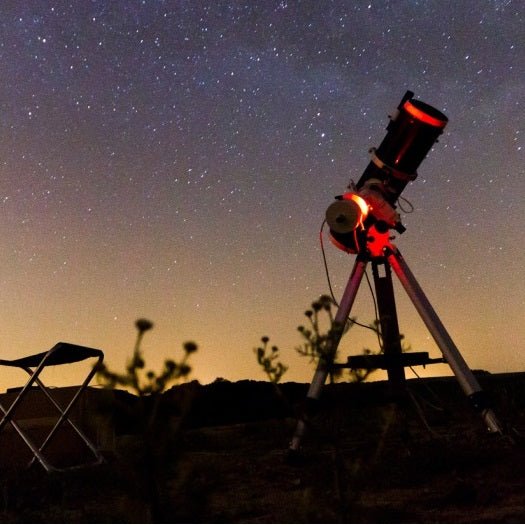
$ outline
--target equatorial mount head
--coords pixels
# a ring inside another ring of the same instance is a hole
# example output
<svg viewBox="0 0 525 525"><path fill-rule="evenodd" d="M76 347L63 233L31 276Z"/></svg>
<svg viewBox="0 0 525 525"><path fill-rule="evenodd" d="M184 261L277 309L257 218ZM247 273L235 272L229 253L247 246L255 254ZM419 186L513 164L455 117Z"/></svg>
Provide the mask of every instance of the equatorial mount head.
<svg viewBox="0 0 525 525"><path fill-rule="evenodd" d="M387 231L392 228L402 234L405 230L395 206L406 185L417 178L417 169L447 124L448 118L434 107L413 98L414 93L407 90L394 115L390 116L390 121L387 127L387 134L378 148L370 148L371 161L356 184L351 183L349 191L338 197L327 209L326 220L329 226L332 240L337 247L350 253L357 253L363 250L366 245L367 231L373 224L378 231Z"/></svg>

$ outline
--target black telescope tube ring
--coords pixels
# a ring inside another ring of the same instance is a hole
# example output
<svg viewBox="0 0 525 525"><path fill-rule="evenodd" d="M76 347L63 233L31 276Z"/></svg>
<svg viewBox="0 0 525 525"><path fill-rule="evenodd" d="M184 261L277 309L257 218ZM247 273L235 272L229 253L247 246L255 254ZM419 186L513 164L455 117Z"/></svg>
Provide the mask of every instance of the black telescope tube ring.
<svg viewBox="0 0 525 525"><path fill-rule="evenodd" d="M415 180L417 177L417 173L410 174L402 172L386 164L377 156L375 147L370 149L371 160L376 166L392 175L397 179L405 180L408 182Z"/></svg>

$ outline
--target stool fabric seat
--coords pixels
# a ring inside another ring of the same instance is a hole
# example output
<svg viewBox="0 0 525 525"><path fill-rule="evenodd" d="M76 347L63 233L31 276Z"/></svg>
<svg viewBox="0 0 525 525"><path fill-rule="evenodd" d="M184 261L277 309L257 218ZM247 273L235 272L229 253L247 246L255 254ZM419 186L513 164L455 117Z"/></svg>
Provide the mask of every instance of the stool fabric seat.
<svg viewBox="0 0 525 525"><path fill-rule="evenodd" d="M44 366L52 366L77 362L84 360L91 357L98 357L104 354L102 351L97 349L61 342L56 345L49 351L13 360L8 360L0 359L0 366L11 366L21 368L28 367L33 368L38 366L47 355L48 357Z"/></svg>

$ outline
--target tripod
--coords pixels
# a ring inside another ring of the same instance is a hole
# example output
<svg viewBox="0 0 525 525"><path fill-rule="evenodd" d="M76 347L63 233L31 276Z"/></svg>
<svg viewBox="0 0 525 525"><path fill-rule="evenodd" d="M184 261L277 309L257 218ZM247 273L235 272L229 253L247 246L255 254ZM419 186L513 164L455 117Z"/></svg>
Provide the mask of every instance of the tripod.
<svg viewBox="0 0 525 525"><path fill-rule="evenodd" d="M449 365L463 391L475 409L479 411L490 432L503 434L502 428L477 380L460 353L396 246L391 243L388 230L383 232L372 226L368 233L365 250L359 251L334 319L331 344L326 354L319 359L318 365L308 391L304 412L297 423L295 432L290 445L290 452L297 452L306 431L308 419L314 412L328 375L335 365L333 361L340 341L349 318L351 310L368 263L372 263L385 351L385 356L359 356L348 358L356 363L360 357L364 363L372 357L381 358L383 362L381 368L387 369L389 380L394 389L398 389L405 383L404 367L416 364L424 364L443 360L428 360L428 354L419 353L414 361L414 354L402 354L390 270L393 270L441 351L445 362ZM384 267L385 277L379 277L380 266Z"/></svg>

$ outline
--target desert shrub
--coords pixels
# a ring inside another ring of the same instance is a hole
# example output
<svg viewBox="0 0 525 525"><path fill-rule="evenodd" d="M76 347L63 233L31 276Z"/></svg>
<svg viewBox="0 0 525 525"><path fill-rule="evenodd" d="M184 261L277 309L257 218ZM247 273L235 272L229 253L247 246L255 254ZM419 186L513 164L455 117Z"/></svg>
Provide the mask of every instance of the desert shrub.
<svg viewBox="0 0 525 525"><path fill-rule="evenodd" d="M303 343L299 345L295 348L296 352L301 356L309 358L312 363L317 364L319 360L323 360L329 363L333 363L337 358L337 349L338 343L343 334L351 327L350 322L343 326L335 321L332 310L333 301L328 295L321 295L319 299L311 303L311 309L306 310L304 314L308 320L309 326L300 325L297 329L303 339ZM336 378L341 375L341 370L336 370L332 369L330 372L330 379L332 383ZM325 318L323 323L322 317L323 313Z"/></svg>
<svg viewBox="0 0 525 525"><path fill-rule="evenodd" d="M197 344L190 341L183 344L184 353L181 360L165 359L163 369L157 374L152 370L145 372L145 360L142 353L141 345L144 334L153 328L153 323L147 319L141 318L134 322L138 332L133 354L126 367L125 373L121 374L109 370L105 364L100 365L97 371L97 377L103 386L109 388L122 387L133 392L140 397L147 395L155 395L164 392L167 386L187 377L191 373L191 368L188 363L189 356L198 350Z"/></svg>
<svg viewBox="0 0 525 525"><path fill-rule="evenodd" d="M269 337L264 336L261 338L262 346L256 347L255 351L257 358L259 364L272 383L278 383L284 374L289 368L277 359L279 359L279 351L278 347L274 345L270 348L268 347Z"/></svg>
<svg viewBox="0 0 525 525"><path fill-rule="evenodd" d="M338 343L341 338L354 324L358 324L377 333L380 345L380 352L382 352L381 336L377 320L368 325L363 325L357 322L355 318L349 318L343 326L335 320L332 309L336 304L330 296L322 295L311 304L311 309L307 310L304 315L308 320L308 326L299 325L298 330L303 340L302 344L294 348L299 355L309 358L316 366L320 358L330 363L336 362L338 355ZM353 382L362 382L375 370L371 369L348 369L348 379ZM332 383L343 376L343 368L331 368L330 373L330 379ZM373 354L372 350L366 348L361 352L366 355Z"/></svg>
<svg viewBox="0 0 525 525"><path fill-rule="evenodd" d="M153 322L143 318L136 320L137 336L134 349L123 373L114 372L104 365L98 367L97 377L103 386L111 389L121 387L137 395L139 400L131 406L115 401L114 411L126 412L137 435L127 450L121 451L122 459L134 475L138 493L143 499L149 510L149 516L152 522L163 521L161 500L168 462L174 467L174 461L178 454L177 445L182 423L191 408L191 398L184 401L184 406L175 406L171 399L166 399L163 395L167 387L179 383L187 378L191 371L188 361L191 355L198 350L197 344L191 341L183 343L183 356L178 360L166 359L161 370L157 373L151 369L146 371L146 363L142 352L141 345L145 333L153 328Z"/></svg>
<svg viewBox="0 0 525 525"><path fill-rule="evenodd" d="M358 324L355 318L350 318L343 326L335 320L332 309L335 304L332 298L326 295L321 295L304 314L308 321L307 326L301 325L297 328L303 342L294 348L299 355L308 358L316 367L319 360L324 360L328 363L333 363L337 358L337 349L339 340L354 324ZM278 383L289 368L279 360L279 348L274 345L269 347L269 337L265 336L261 338L262 345L254 349L259 365L272 383ZM370 369L348 369L348 379L353 382L362 382L375 370ZM379 323L375 321L368 325L361 325L377 333L381 352L383 352ZM342 376L343 368L330 368L330 381L333 382ZM374 353L366 347L362 352L367 355Z"/></svg>

